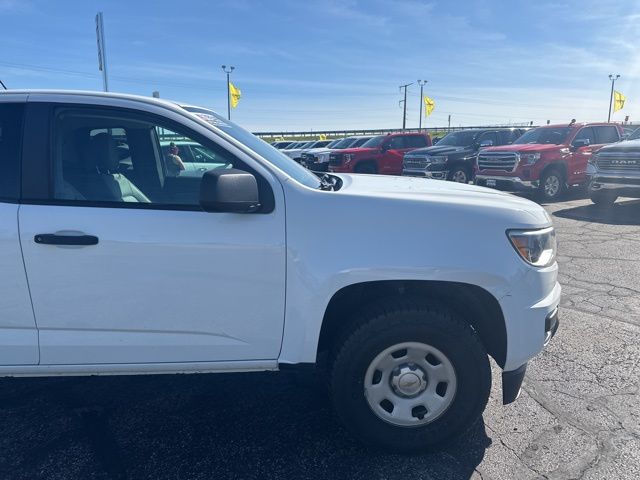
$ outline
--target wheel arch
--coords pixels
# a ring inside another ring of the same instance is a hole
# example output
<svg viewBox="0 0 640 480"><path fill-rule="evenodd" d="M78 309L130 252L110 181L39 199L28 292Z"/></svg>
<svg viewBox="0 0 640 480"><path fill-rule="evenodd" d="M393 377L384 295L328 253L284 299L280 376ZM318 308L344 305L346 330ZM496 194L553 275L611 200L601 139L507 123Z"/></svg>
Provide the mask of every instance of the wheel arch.
<svg viewBox="0 0 640 480"><path fill-rule="evenodd" d="M561 161L555 161L550 163L544 167L540 174L540 179L551 170L559 170L563 177L565 184L568 182L568 172L566 163Z"/></svg>
<svg viewBox="0 0 640 480"><path fill-rule="evenodd" d="M476 285L456 282L421 280L388 280L357 283L345 286L334 294L328 304L324 314L317 349L317 362L330 351L336 339L341 337L348 329L353 327L355 314L369 303L394 296L417 296L426 301L445 305L450 308L470 325L478 334L486 350L501 367L505 365L507 350L507 336L504 316L498 300L485 289Z"/></svg>

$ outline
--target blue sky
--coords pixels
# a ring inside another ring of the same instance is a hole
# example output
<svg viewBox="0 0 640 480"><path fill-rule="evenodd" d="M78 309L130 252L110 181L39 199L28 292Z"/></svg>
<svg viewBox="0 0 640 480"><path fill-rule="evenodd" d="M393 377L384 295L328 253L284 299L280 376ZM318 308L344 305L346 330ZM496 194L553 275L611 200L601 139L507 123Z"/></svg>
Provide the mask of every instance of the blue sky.
<svg viewBox="0 0 640 480"><path fill-rule="evenodd" d="M226 114L226 84L220 64L236 65L232 80L244 93L232 119L253 130L317 130L335 128L390 128L402 126L399 85L427 78L426 93L436 101L436 110L422 125L443 126L451 114L453 126L535 121L606 120L610 87L609 72L622 75L615 87L628 96L627 107L613 118L640 120L640 2L628 0L535 1L301 0L90 1L0 0L0 78L12 88L60 88L101 90L102 83L97 64L94 16L98 10L104 13L111 90L146 95L158 89L162 97L209 107ZM407 126L418 126L419 86L409 87Z"/></svg>

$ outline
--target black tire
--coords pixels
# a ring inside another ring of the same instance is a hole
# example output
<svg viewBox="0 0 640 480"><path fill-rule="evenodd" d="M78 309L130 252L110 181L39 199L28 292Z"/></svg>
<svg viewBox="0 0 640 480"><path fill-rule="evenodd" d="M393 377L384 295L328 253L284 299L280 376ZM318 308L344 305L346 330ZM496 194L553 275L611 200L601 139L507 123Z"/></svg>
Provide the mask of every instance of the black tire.
<svg viewBox="0 0 640 480"><path fill-rule="evenodd" d="M365 444L387 450L409 453L444 446L447 442L465 432L481 415L487 403L491 387L491 373L487 354L478 336L470 326L446 307L426 304L422 299L392 299L376 304L362 313L355 322L356 327L339 339L334 352L330 375L330 384L333 403L339 417L351 432ZM389 347L404 342L424 342L440 350L453 365L457 384L453 398L447 409L431 422L417 426L396 426L380 418L369 405L364 392L365 373L376 356Z"/></svg>
<svg viewBox="0 0 640 480"><path fill-rule="evenodd" d="M565 192L567 188L566 180L561 170L557 168L551 168L545 171L540 178L540 185L538 188L538 197L546 202L555 202L559 200Z"/></svg>
<svg viewBox="0 0 640 480"><path fill-rule="evenodd" d="M613 206L618 197L617 195L611 192L605 191L598 191L596 192L591 192L590 197L592 202L598 207L605 208Z"/></svg>
<svg viewBox="0 0 640 480"><path fill-rule="evenodd" d="M371 162L361 162L356 165L354 169L355 173L370 174L375 174L377 173L377 169L375 164Z"/></svg>
<svg viewBox="0 0 640 480"><path fill-rule="evenodd" d="M463 165L459 165L452 168L447 177L448 180L460 183L468 184L471 179L471 174L469 168Z"/></svg>

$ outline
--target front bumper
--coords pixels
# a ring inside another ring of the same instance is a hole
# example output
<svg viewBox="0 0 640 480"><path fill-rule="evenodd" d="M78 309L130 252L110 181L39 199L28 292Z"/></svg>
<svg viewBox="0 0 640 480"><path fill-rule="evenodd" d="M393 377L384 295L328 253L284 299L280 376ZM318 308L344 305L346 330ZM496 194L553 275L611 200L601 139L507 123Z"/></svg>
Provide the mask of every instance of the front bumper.
<svg viewBox="0 0 640 480"><path fill-rule="evenodd" d="M433 171L422 169L403 169L402 176L409 176L443 180L447 179L448 174L448 170L438 171Z"/></svg>
<svg viewBox="0 0 640 480"><path fill-rule="evenodd" d="M481 186L485 186L502 190L517 191L537 189L539 185L539 181L533 181L523 180L519 177L511 177L505 176L489 175L478 173L475 177L475 184Z"/></svg>
<svg viewBox="0 0 640 480"><path fill-rule="evenodd" d="M636 174L609 172L601 172L597 171L593 173L588 172L589 186L590 193L605 190L610 191L614 191L620 196L624 196L636 198L640 198L640 172Z"/></svg>
<svg viewBox="0 0 640 480"><path fill-rule="evenodd" d="M524 379L528 363L524 363L519 367L513 370L502 372L502 382L503 404L506 405L515 401L519 396L521 391L521 387ZM548 314L545 320L545 336L544 347L548 344L555 335L559 326L558 310L556 307L552 312Z"/></svg>

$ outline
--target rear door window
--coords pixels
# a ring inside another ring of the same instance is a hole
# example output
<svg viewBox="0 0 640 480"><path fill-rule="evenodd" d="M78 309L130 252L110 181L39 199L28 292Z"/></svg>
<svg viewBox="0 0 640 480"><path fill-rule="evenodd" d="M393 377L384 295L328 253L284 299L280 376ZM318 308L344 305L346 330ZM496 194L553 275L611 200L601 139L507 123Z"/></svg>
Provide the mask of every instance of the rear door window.
<svg viewBox="0 0 640 480"><path fill-rule="evenodd" d="M598 126L594 127L596 135L596 139L598 144L604 144L613 143L619 141L620 139L617 128L614 126Z"/></svg>
<svg viewBox="0 0 640 480"><path fill-rule="evenodd" d="M427 146L427 142L425 137L421 135L413 135L405 137L405 148L419 148Z"/></svg>
<svg viewBox="0 0 640 480"><path fill-rule="evenodd" d="M0 103L0 166L2 173L0 176L0 200L18 200L20 191L20 152L22 140L22 128L24 112L24 104Z"/></svg>

